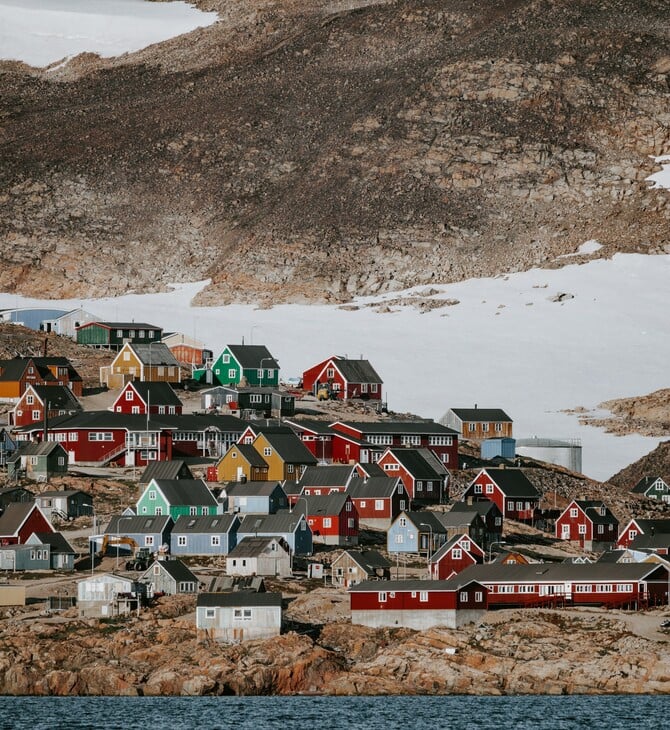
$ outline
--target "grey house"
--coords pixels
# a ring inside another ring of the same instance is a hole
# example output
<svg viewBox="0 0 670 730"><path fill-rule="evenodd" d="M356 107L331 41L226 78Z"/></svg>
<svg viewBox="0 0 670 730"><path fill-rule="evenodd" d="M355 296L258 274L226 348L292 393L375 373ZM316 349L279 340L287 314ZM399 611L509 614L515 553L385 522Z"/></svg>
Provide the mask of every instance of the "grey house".
<svg viewBox="0 0 670 730"><path fill-rule="evenodd" d="M12 571L49 570L51 566L50 561L50 546L22 544L14 544L0 547L0 570Z"/></svg>
<svg viewBox="0 0 670 730"><path fill-rule="evenodd" d="M51 532L49 533L33 533L28 539L25 544L40 549L48 548L50 553L49 560L49 568L53 570L68 571L73 571L76 552L63 535L59 532Z"/></svg>
<svg viewBox="0 0 670 730"><path fill-rule="evenodd" d="M238 543L246 537L280 537L285 540L293 554L304 555L310 555L313 550L312 533L304 514L297 511L291 512L283 510L273 515L258 515L248 514L243 516L237 534Z"/></svg>
<svg viewBox="0 0 670 730"><path fill-rule="evenodd" d="M21 476L37 481L47 481L53 476L59 474L66 474L68 469L68 456L66 451L60 443L55 441L43 441L45 442L29 443L20 446L14 454L7 459L8 477L15 479Z"/></svg>
<svg viewBox="0 0 670 730"><path fill-rule="evenodd" d="M135 548L144 547L150 548L153 552L157 552L163 545L170 545L170 535L173 524L172 518L168 515L152 515L130 516L116 515L111 518L104 533L103 545L108 544L110 550L116 553L117 549L117 539L121 538L126 540L119 547L119 551L123 553L133 552Z"/></svg>
<svg viewBox="0 0 670 730"><path fill-rule="evenodd" d="M194 478L190 468L184 460L168 460L166 461L151 461L142 472L139 481L139 485L148 484L152 479L161 480L167 480L190 479Z"/></svg>
<svg viewBox="0 0 670 730"><path fill-rule="evenodd" d="M90 516L94 513L93 497L85 492L78 490L51 490L35 496L35 500L45 514L51 520L53 516L62 519L69 519L78 517L83 515Z"/></svg>
<svg viewBox="0 0 670 730"><path fill-rule="evenodd" d="M246 387L231 385L223 385L209 389L201 393L201 406L205 411L216 407L225 412L232 410L250 413L261 413L265 417L287 417L295 415L295 396L286 392L270 387Z"/></svg>
<svg viewBox="0 0 670 730"><path fill-rule="evenodd" d="M263 514L273 514L283 509L288 509L289 504L286 494L278 481L248 481L246 482L229 482L224 486L228 499L228 509L233 512Z"/></svg>
<svg viewBox="0 0 670 730"><path fill-rule="evenodd" d="M198 595L196 611L196 627L199 640L210 639L228 642L238 642L246 640L271 638L280 635L282 619L282 597L280 593L260 593L240 591L228 593L203 593Z"/></svg>
<svg viewBox="0 0 670 730"><path fill-rule="evenodd" d="M23 503L32 502L36 499L34 493L20 486L11 486L0 489L0 515L8 504L15 502Z"/></svg>
<svg viewBox="0 0 670 730"><path fill-rule="evenodd" d="M8 432L3 427L0 431L0 467L4 467L7 463L9 457L17 450L18 446L16 442L10 437Z"/></svg>
<svg viewBox="0 0 670 730"><path fill-rule="evenodd" d="M171 555L226 555L234 548L237 542L237 534L240 524L240 520L236 514L217 515L193 517L186 515L179 516L172 529L170 539Z"/></svg>
<svg viewBox="0 0 670 730"><path fill-rule="evenodd" d="M157 560L140 576L140 581L151 585L150 593L154 595L161 593L166 595L189 594L194 594L198 592L198 579L182 561L175 559L168 560Z"/></svg>
<svg viewBox="0 0 670 730"><path fill-rule="evenodd" d="M272 537L247 537L236 545L226 558L226 573L230 576L264 576L287 577L292 575L291 557L288 545L282 538Z"/></svg>

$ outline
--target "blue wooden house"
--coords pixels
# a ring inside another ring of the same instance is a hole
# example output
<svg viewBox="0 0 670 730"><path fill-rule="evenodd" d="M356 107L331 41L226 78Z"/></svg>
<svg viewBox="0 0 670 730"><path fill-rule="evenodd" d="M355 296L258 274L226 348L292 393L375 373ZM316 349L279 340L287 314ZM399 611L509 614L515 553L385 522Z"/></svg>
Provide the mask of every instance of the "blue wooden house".
<svg viewBox="0 0 670 730"><path fill-rule="evenodd" d="M403 511L393 522L387 533L387 549L389 553L421 553L430 555L447 541L447 530L434 512L429 511L407 512Z"/></svg>
<svg viewBox="0 0 670 730"><path fill-rule="evenodd" d="M240 519L234 514L192 517L185 515L179 517L172 528L170 543L170 551L173 556L186 555L226 555L237 545L237 534L240 524Z"/></svg>
<svg viewBox="0 0 670 730"><path fill-rule="evenodd" d="M145 547L149 548L155 553L164 545L170 545L170 535L174 522L170 515L114 515L105 529L103 544L109 546L109 551L115 554L118 546L119 552L132 553L134 548ZM127 541L119 545L118 538L126 538Z"/></svg>
<svg viewBox="0 0 670 730"><path fill-rule="evenodd" d="M13 544L0 547L0 570L12 571L45 570L50 570L50 545Z"/></svg>
<svg viewBox="0 0 670 730"><path fill-rule="evenodd" d="M274 514L280 510L285 510L289 507L287 495L278 481L247 481L245 482L230 482L224 486L228 499L228 509L233 512L263 514Z"/></svg>
<svg viewBox="0 0 670 730"><path fill-rule="evenodd" d="M247 514L242 516L241 524L237 533L237 543L246 537L280 537L285 540L293 554L309 555L313 552L312 532L304 515L297 511L291 512L283 510L274 514L267 515L259 514Z"/></svg>
<svg viewBox="0 0 670 730"><path fill-rule="evenodd" d="M74 549L60 532L48 532L44 533L33 533L28 539L25 544L31 546L36 549L49 549L49 568L53 570L66 571L73 571L76 554Z"/></svg>

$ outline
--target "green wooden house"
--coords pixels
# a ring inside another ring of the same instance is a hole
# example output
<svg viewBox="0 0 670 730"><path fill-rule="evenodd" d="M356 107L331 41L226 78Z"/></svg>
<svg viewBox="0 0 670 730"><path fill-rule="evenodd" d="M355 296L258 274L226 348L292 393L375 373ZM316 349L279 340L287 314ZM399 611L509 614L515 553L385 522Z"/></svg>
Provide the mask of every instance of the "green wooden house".
<svg viewBox="0 0 670 730"><path fill-rule="evenodd" d="M145 323L135 322L103 322L98 321L84 323L76 328L76 340L78 344L111 349L118 351L127 343L138 344L149 344L153 342L160 342L162 337L162 328Z"/></svg>
<svg viewBox="0 0 670 730"><path fill-rule="evenodd" d="M37 442L23 443L20 447L7 461L8 475L10 479L26 478L37 481L48 481L52 476L66 474L68 470L68 456L67 452L60 443L53 441Z"/></svg>
<svg viewBox="0 0 670 730"><path fill-rule="evenodd" d="M223 509L211 492L204 481L200 479L157 479L153 478L145 487L136 505L136 512L138 516L149 515L170 515L175 522L180 515L195 516L221 514Z"/></svg>
<svg viewBox="0 0 670 730"><path fill-rule="evenodd" d="M264 345L227 345L213 364L211 370L211 380L214 385L233 385L271 387L277 387L279 383L279 364ZM194 378L198 380L204 380L206 376L206 370L199 370L194 372Z"/></svg>

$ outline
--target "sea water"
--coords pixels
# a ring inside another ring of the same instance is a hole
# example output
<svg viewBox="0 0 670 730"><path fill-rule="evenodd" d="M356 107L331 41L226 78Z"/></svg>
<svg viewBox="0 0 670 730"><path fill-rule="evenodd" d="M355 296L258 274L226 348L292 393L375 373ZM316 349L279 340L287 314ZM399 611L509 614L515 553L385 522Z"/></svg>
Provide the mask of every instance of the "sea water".
<svg viewBox="0 0 670 730"><path fill-rule="evenodd" d="M512 728L522 730L570 730L574 728L586 728L614 730L658 730L667 726L670 703L669 696L609 696L515 696L493 697L470 696L318 697L204 697L192 698L170 697L152 698L82 697L63 698L41 697L0 697L0 728L43 730L58 728L163 729L183 730L217 728L234 728L238 730L262 730L266 728L316 728L382 730L398 728L439 728L449 730L476 730L480 728Z"/></svg>

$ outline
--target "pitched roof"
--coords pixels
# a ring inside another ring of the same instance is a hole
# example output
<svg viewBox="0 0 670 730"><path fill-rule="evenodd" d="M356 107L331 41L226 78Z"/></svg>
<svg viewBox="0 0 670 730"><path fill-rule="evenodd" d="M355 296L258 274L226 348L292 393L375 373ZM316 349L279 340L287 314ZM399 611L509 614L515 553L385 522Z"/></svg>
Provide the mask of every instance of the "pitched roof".
<svg viewBox="0 0 670 730"><path fill-rule="evenodd" d="M243 369L260 369L263 360L263 369L278 369L279 365L265 345L227 345L227 349L232 354Z"/></svg>
<svg viewBox="0 0 670 730"><path fill-rule="evenodd" d="M163 533L168 526L172 519L170 515L113 515L110 520L105 530L105 534L111 535L132 534Z"/></svg>
<svg viewBox="0 0 670 730"><path fill-rule="evenodd" d="M374 434L396 434L401 435L405 434L414 435L448 435L457 436L458 432L432 420L414 420L410 421L357 422L358 421L337 421L330 425L334 426L338 424L348 427L365 435Z"/></svg>
<svg viewBox="0 0 670 730"><path fill-rule="evenodd" d="M380 384L384 382L367 359L350 359L337 356L333 356L332 360L335 366L346 380L351 383L376 383Z"/></svg>
<svg viewBox="0 0 670 730"><path fill-rule="evenodd" d="M318 487L343 486L350 482L352 476L355 472L355 466L351 465L327 465L323 466L308 466L303 473L298 483L302 487Z"/></svg>
<svg viewBox="0 0 670 730"><path fill-rule="evenodd" d="M32 385L28 387L31 387L39 398L44 404L48 403L51 409L81 410L82 407L70 388L63 385Z"/></svg>
<svg viewBox="0 0 670 730"><path fill-rule="evenodd" d="M356 465L358 472L363 472L368 478L386 476L386 473L381 466L380 467L377 463L370 462L366 463L359 463Z"/></svg>
<svg viewBox="0 0 670 730"><path fill-rule="evenodd" d="M188 474L185 478L194 478L190 469L183 460L170 460L166 461L152 461L147 464L140 477L139 484L147 484L154 478L160 480L165 479L172 480L177 479L179 474L184 469Z"/></svg>
<svg viewBox="0 0 670 730"><path fill-rule="evenodd" d="M280 510L277 513L268 515L256 514L244 514L241 520L241 524L238 530L238 534L263 533L269 535L280 535L295 532L298 528L303 519L303 512L298 511Z"/></svg>
<svg viewBox="0 0 670 730"><path fill-rule="evenodd" d="M280 457L286 463L315 465L318 461L297 436L293 432L287 433L280 433L264 432L263 436Z"/></svg>
<svg viewBox="0 0 670 730"><path fill-rule="evenodd" d="M278 481L248 481L246 482L229 482L224 485L228 496L238 497L241 496L271 496L277 488L282 489Z"/></svg>
<svg viewBox="0 0 670 730"><path fill-rule="evenodd" d="M161 342L157 342L149 344L143 344L129 343L128 347L133 350L140 362L146 365L157 366L180 366L179 362L169 348Z"/></svg>
<svg viewBox="0 0 670 730"><path fill-rule="evenodd" d="M237 443L232 445L229 450L235 449L252 467L263 468L267 468L268 464L267 463L256 449L250 444Z"/></svg>
<svg viewBox="0 0 670 730"><path fill-rule="evenodd" d="M391 562L377 551L373 550L344 550L340 556L348 555L355 563L368 573L372 573L379 568L383 569L391 567ZM332 562L337 562L338 558Z"/></svg>
<svg viewBox="0 0 670 730"><path fill-rule="evenodd" d="M98 320L84 323L77 328L81 329L88 326L94 325L110 329L133 329L138 330L142 329L147 330L162 331L162 328L151 324L139 322L122 322L100 321Z"/></svg>
<svg viewBox="0 0 670 730"><path fill-rule="evenodd" d="M226 534L237 524L239 524L239 518L234 514L223 514L219 515L201 516L180 515L177 519L172 529L172 533L209 534Z"/></svg>
<svg viewBox="0 0 670 730"><path fill-rule="evenodd" d="M414 478L424 480L441 480L448 472L446 468L440 463L428 449L422 448L417 449L407 448L392 448L388 450L393 456Z"/></svg>
<svg viewBox="0 0 670 730"><path fill-rule="evenodd" d="M441 523L447 528L462 527L468 527L472 525L473 521L482 521L482 516L476 510L462 511L455 511L451 510L451 511L436 514Z"/></svg>
<svg viewBox="0 0 670 730"><path fill-rule="evenodd" d="M378 499L391 497L396 490L399 481L399 477L377 476L365 480L359 477L354 478L350 483L347 491L350 495L352 499Z"/></svg>
<svg viewBox="0 0 670 730"><path fill-rule="evenodd" d="M454 546L460 542L462 538L465 538L475 545L477 544L466 534L458 534L453 536L433 553L430 557L430 562L434 563L437 562L445 556ZM474 552L468 550L467 553L475 557Z"/></svg>
<svg viewBox="0 0 670 730"><path fill-rule="evenodd" d="M41 543L50 545L52 553L72 554L76 554L76 552L63 535L59 532L48 532L44 533L34 533Z"/></svg>
<svg viewBox="0 0 670 730"><path fill-rule="evenodd" d="M540 493L527 477L521 469L513 468L488 468L483 470L495 483L506 497L541 497Z"/></svg>
<svg viewBox="0 0 670 730"><path fill-rule="evenodd" d="M446 529L435 512L427 510L426 511L406 512L400 514L396 521L404 516L418 529L422 526L426 526L436 534L446 534Z"/></svg>
<svg viewBox="0 0 670 730"><path fill-rule="evenodd" d="M659 476L646 476L641 479L638 482L631 490L633 493L644 494L658 479L668 486L666 482Z"/></svg>
<svg viewBox="0 0 670 730"><path fill-rule="evenodd" d="M647 518L635 518L635 522L643 534L656 533L670 533L670 518L659 518L655 519Z"/></svg>
<svg viewBox="0 0 670 730"><path fill-rule="evenodd" d="M339 515L342 511L346 502L349 498L347 493L333 493L326 495L314 495L304 496L300 501L303 499L307 502L307 513L309 516L316 515ZM300 511L300 502L295 505L295 511Z"/></svg>
<svg viewBox="0 0 670 730"><path fill-rule="evenodd" d="M244 557L257 557L268 551L268 547L270 543L276 540L282 547L285 552L289 552L286 542L279 536L269 536L255 537L248 536L239 541L234 548L230 550L227 557L233 558Z"/></svg>
<svg viewBox="0 0 670 730"><path fill-rule="evenodd" d="M143 575L148 575L152 572L155 565L159 565L163 569L177 582L191 582L198 583L198 579L186 565L181 560L175 559L169 559L165 560L156 560L147 570Z"/></svg>
<svg viewBox="0 0 670 730"><path fill-rule="evenodd" d="M151 483L155 484L162 493L171 506L179 505L196 506L217 506L217 501L205 482L200 479L179 479L175 480L161 479L153 479Z"/></svg>
<svg viewBox="0 0 670 730"><path fill-rule="evenodd" d="M604 503L600 500L573 500L574 503L580 507L587 517L591 520L593 524L609 524L614 523L618 524L618 520Z"/></svg>
<svg viewBox="0 0 670 730"><path fill-rule="evenodd" d="M363 581L349 588L349 592L377 592L381 591L388 592L442 592L446 591L451 592L456 591L473 582L480 582L476 579L471 577L467 579L463 578L465 571L462 573L447 580L404 580L374 581ZM472 570L471 567L466 570Z"/></svg>
<svg viewBox="0 0 670 730"><path fill-rule="evenodd" d="M467 578L483 582L500 582L513 581L524 582L610 580L631 580L642 579L660 566L656 564L600 563L559 563L503 564L491 563L469 567L460 574L463 578Z"/></svg>
<svg viewBox="0 0 670 730"><path fill-rule="evenodd" d="M199 607L219 607L223 608L244 607L265 607L272 606L281 607L282 603L282 597L281 593L259 593L252 591L237 591L233 592L209 593L199 593L196 604Z"/></svg>
<svg viewBox="0 0 670 730"><path fill-rule="evenodd" d="M56 441L41 441L39 442L29 442L21 445L15 454L13 458L16 459L22 456L47 456L55 451L60 450L65 451L61 443Z"/></svg>
<svg viewBox="0 0 670 730"><path fill-rule="evenodd" d="M294 431L303 431L303 430L322 435L332 435L333 432L328 422L326 421L314 419L286 420L283 421Z"/></svg>
<svg viewBox="0 0 670 730"><path fill-rule="evenodd" d="M449 409L462 421L469 422L491 422L495 421L502 422L512 422L512 419L501 409L494 408L490 409L484 408L453 408Z"/></svg>
<svg viewBox="0 0 670 730"><path fill-rule="evenodd" d="M162 381L144 381L134 380L129 384L137 393L144 403L152 406L163 405L169 405L179 406L183 404L169 383Z"/></svg>
<svg viewBox="0 0 670 730"><path fill-rule="evenodd" d="M487 499L469 502L464 501L460 502L455 502L451 508L450 512L467 512L474 511L478 513L483 517L487 516L492 511L500 513L500 511L497 504Z"/></svg>
<svg viewBox="0 0 670 730"><path fill-rule="evenodd" d="M35 509L40 510L34 502L11 502L6 506L4 511L0 517L0 536L15 536L31 513Z"/></svg>

